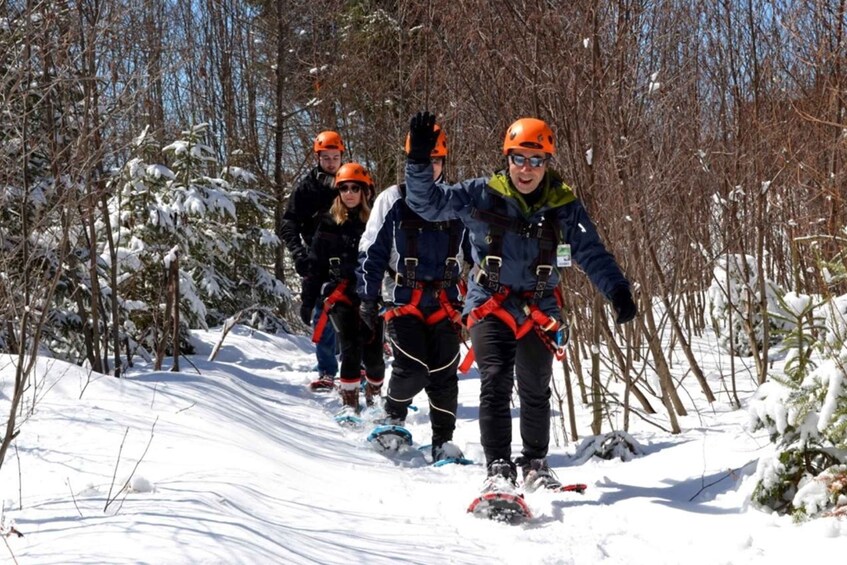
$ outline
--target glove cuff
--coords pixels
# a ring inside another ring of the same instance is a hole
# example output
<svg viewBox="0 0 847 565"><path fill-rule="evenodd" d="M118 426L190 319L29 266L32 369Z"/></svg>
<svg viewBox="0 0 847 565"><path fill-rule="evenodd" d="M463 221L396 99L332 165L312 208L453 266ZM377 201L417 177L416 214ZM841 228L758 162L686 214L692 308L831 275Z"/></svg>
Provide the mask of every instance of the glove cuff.
<svg viewBox="0 0 847 565"><path fill-rule="evenodd" d="M615 304L624 299L628 297L631 302L632 298L631 292L629 286L625 285L621 285L614 288L610 294L609 298L612 303Z"/></svg>
<svg viewBox="0 0 847 565"><path fill-rule="evenodd" d="M424 165L429 164L431 160L429 150L424 155L424 151L416 152L413 148L407 156L407 161L411 163Z"/></svg>

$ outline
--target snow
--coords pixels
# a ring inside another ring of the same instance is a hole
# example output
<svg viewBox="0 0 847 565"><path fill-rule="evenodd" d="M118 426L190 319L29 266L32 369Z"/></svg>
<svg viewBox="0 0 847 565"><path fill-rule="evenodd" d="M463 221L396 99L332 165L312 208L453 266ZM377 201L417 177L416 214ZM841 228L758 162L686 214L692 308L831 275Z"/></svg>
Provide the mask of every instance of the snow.
<svg viewBox="0 0 847 565"><path fill-rule="evenodd" d="M484 481L477 416L479 380L477 371L461 376L456 442L477 465L430 467L420 458L390 459L369 448L363 431L341 429L331 417L341 406L335 396L311 394L305 386L315 376L313 347L307 336L269 335L237 324L227 335L213 363L207 360L223 329L192 332L197 352L180 360L181 372L157 371L138 357L122 379L92 374L85 369L40 357L37 380L25 396L20 432L0 469L1 532L19 531L24 536L6 535L0 554L3 563L396 563L721 564L829 562L844 550L847 525L843 519L823 518L802 523L758 511L748 504L759 459L767 461L774 450L766 431L748 432L746 410L733 410L720 381L728 360L708 335L693 344L719 398L712 406L704 402L695 383L683 382L689 416L679 418L683 433L671 436L663 413L633 418L629 436L644 452L628 461L598 459L579 449L592 442L588 407L576 407L580 441L562 442L560 419L555 417L549 460L562 482L586 482L587 493L531 493L525 498L537 517L525 524L509 525L473 518L464 511ZM429 443L428 405L421 394L407 423L419 444ZM7 415L17 358L0 357L0 410ZM822 501L822 485L809 483L801 489L810 508ZM739 375L739 392L746 405L756 389L750 377ZM621 426L622 414L612 413L604 421L604 433ZM514 455L519 453L517 406L514 412ZM554 375L562 389L563 370L557 363ZM674 365L681 376L687 367Z"/></svg>
<svg viewBox="0 0 847 565"><path fill-rule="evenodd" d="M151 178L160 179L158 178L173 179L177 177L167 166L161 165L155 164L157 165L149 165L146 170L146 174Z"/></svg>

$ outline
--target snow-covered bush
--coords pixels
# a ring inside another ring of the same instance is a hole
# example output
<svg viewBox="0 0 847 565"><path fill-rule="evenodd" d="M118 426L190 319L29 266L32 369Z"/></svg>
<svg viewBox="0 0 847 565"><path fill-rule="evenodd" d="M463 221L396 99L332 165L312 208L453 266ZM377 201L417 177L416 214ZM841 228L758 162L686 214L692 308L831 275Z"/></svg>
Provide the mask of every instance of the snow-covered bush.
<svg viewBox="0 0 847 565"><path fill-rule="evenodd" d="M752 256L728 255L717 259L712 283L708 291L710 313L712 324L721 346L730 353L741 356L752 355L751 333L760 349L764 343L764 317L760 307L759 278L755 260ZM767 312L780 312L780 306L777 297L785 293L780 287L771 281L765 281ZM778 343L782 323L778 317L769 317L769 346Z"/></svg>
<svg viewBox="0 0 847 565"><path fill-rule="evenodd" d="M290 292L264 267L273 260L274 249L279 243L272 230L273 214L265 205L270 197L252 188L256 176L238 167L226 167L214 175L218 165L211 148L203 142L207 126L202 124L183 132L181 138L162 149L170 159L168 165L153 162L161 153L157 144L145 131L136 140L134 154L113 179L114 195L108 204L117 253L118 291L122 308L137 333L133 338L151 347L157 338L153 334L167 322L163 318L169 266L179 255L180 317L187 327L205 327L220 323L229 316L248 308L257 308L267 315L249 320L264 329L275 330L284 325L277 313L290 299ZM110 261L105 241L101 244L102 260ZM187 347L191 347L185 331L180 341Z"/></svg>
<svg viewBox="0 0 847 565"><path fill-rule="evenodd" d="M790 292L783 296L777 296L781 311L769 313L773 318L781 323L781 327L776 330L777 335L782 339L778 349L786 354L783 369L786 376L793 381L799 383L817 366L816 359L824 346L821 337L826 331L820 303L816 303L812 296ZM781 377L775 376L776 381Z"/></svg>
<svg viewBox="0 0 847 565"><path fill-rule="evenodd" d="M606 434L588 437L583 440L576 450L574 457L575 461L582 463L593 457L609 460L616 459L626 462L644 454L644 448L628 433L624 431L613 431Z"/></svg>
<svg viewBox="0 0 847 565"><path fill-rule="evenodd" d="M810 362L801 369L798 363L791 377L775 378L761 385L749 407L751 418L750 426L751 430L766 429L777 447L775 456L760 460L757 472L757 483L752 498L754 505L781 513L789 513L799 518L809 517L833 510L844 503L842 494L826 503L818 496L812 504L808 498L811 487L804 489L815 477L845 474L838 466L847 464L847 354L847 349L842 341L838 350L824 350L825 359L817 368Z"/></svg>
<svg viewBox="0 0 847 565"><path fill-rule="evenodd" d="M834 465L815 477L802 481L793 502L799 518L821 515L847 516L847 465Z"/></svg>

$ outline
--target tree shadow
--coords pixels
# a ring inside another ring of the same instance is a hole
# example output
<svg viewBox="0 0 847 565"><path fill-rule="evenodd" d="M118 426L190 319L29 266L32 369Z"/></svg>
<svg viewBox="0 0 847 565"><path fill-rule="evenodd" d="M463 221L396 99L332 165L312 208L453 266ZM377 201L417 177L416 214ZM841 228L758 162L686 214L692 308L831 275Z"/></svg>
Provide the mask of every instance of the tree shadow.
<svg viewBox="0 0 847 565"><path fill-rule="evenodd" d="M757 460L753 459L738 469L718 472L707 475L678 480L671 478L662 479L656 486L643 486L631 485L613 481L607 478L595 485L604 490L595 504L611 505L626 499L637 498L651 498L657 504L680 510L705 514L737 514L743 512L744 508L718 508L708 504L719 496L737 490L744 478L755 471ZM576 503L563 501L562 505L572 505Z"/></svg>

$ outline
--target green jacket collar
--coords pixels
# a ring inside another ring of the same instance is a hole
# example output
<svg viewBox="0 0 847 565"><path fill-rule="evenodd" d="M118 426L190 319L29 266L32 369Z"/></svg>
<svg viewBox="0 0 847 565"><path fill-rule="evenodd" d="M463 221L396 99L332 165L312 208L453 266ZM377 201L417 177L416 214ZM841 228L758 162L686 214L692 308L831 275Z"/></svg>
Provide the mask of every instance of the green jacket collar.
<svg viewBox="0 0 847 565"><path fill-rule="evenodd" d="M488 183L489 188L506 198L514 201L527 218L542 209L559 207L574 201L576 197L571 189L556 171L549 169L536 190L543 190L542 197L530 208L519 191L515 188L506 172L501 171L493 175Z"/></svg>

